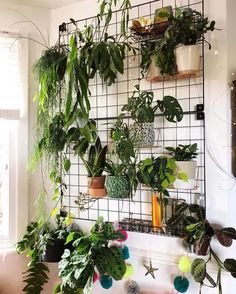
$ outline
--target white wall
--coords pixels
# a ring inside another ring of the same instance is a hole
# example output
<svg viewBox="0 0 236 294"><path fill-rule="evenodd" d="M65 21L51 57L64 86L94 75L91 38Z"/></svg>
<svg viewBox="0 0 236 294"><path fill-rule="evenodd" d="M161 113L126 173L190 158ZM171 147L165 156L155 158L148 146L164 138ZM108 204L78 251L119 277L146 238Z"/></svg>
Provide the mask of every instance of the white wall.
<svg viewBox="0 0 236 294"><path fill-rule="evenodd" d="M206 46L206 90L205 96L206 114L206 132L207 154L207 214L208 218L211 222L229 226L236 226L236 221L234 209L236 203L234 197L236 191L235 180L231 177L230 166L231 159L230 134L231 134L229 101L230 97L229 79L231 78L229 74L236 67L234 28L235 30L235 1L219 0L205 0L206 15L211 19L216 20L217 27L222 30L209 34L208 37L213 46L212 50L208 51ZM142 290L147 289L152 290L152 293L165 293L172 290L172 282L171 277L173 273L177 273L177 266L173 266L170 261L169 257L176 261L183 252L179 240L172 238L164 238L156 236L146 235L131 233L128 242L131 248L134 248L134 258L140 265L142 264L140 255L147 258L151 255L155 261L154 265L161 269L157 274L157 279L144 278L144 270L142 266L137 269L137 273L134 278L141 284ZM52 11L51 37L55 40L57 39L58 25L69 20L70 17L77 19L88 17L96 14L97 11L96 0L85 0L80 3ZM235 246L230 250L223 250L217 245L216 250L223 256L234 256L236 259L235 250ZM230 288L227 289L227 278L225 278L225 289L224 293L234 294L236 285L232 283ZM195 294L198 290L192 281L191 288L188 293ZM119 287L107 292L108 293L121 293ZM94 291L97 294L105 292L96 286ZM160 261L160 256L162 256L162 261L166 259L166 265L159 265ZM217 293L217 291L205 289L203 293ZM149 1L131 1L136 4ZM177 1L182 5L187 1L183 0ZM164 0L164 4L168 4L168 0Z"/></svg>

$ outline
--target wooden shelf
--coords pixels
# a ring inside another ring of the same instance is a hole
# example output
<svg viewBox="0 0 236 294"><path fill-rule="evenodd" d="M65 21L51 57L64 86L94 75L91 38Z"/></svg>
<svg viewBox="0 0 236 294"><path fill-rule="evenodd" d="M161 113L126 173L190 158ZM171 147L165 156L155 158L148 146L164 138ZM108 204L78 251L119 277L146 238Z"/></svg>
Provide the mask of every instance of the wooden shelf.
<svg viewBox="0 0 236 294"><path fill-rule="evenodd" d="M202 71L188 71L180 73L179 73L175 75L169 76L171 75L164 75L153 77L147 77L146 80L153 83L158 82L170 81L181 80L192 78L194 78L201 77L203 73Z"/></svg>

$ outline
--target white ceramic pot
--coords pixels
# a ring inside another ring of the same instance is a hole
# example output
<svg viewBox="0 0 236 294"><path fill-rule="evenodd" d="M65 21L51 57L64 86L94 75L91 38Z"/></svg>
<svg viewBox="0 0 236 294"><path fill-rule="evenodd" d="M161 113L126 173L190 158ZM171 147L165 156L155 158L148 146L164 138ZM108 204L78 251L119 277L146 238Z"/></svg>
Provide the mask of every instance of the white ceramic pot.
<svg viewBox="0 0 236 294"><path fill-rule="evenodd" d="M173 183L174 188L177 189L193 189L195 188L196 180L195 181L196 174L197 162L195 161L176 161L176 165L177 173L183 172L184 173L188 176L188 181L185 181L178 179Z"/></svg>
<svg viewBox="0 0 236 294"><path fill-rule="evenodd" d="M151 63L149 67L148 73L147 74L147 78L154 78L160 76L161 76L160 70L157 66L155 61L155 57L153 54L151 57Z"/></svg>
<svg viewBox="0 0 236 294"><path fill-rule="evenodd" d="M178 47L177 47L175 51L177 68L179 73L187 73L195 71L199 71L201 67L201 46L199 45L182 45Z"/></svg>

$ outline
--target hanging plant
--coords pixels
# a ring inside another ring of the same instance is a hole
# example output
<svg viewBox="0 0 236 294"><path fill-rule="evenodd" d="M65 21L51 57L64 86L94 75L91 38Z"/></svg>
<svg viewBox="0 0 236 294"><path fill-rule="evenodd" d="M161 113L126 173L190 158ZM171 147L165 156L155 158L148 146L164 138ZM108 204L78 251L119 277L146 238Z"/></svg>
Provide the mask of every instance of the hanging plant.
<svg viewBox="0 0 236 294"><path fill-rule="evenodd" d="M60 270L59 275L62 281L55 289L55 293L79 293L79 291L88 291L85 293L91 293L94 274L98 272L100 277L100 280L104 288L108 288L108 282L112 286L112 279L119 281L124 277L126 270L126 264L122 254L122 250L121 247L117 247L111 242L125 240L124 235L119 230L115 231L112 224L103 222L102 218L99 218L91 230L89 235L86 235L78 239L75 239L73 234L71 234L67 237L67 241L73 242L73 250L65 250L59 265ZM109 281L105 282L104 278L109 279Z"/></svg>
<svg viewBox="0 0 236 294"><path fill-rule="evenodd" d="M43 287L48 281L49 268L41 261L52 262L57 262L60 260L65 248L66 248L65 242L68 235L70 233L68 229L69 216L62 210L60 214L56 216L56 222L57 224L55 229L51 229L48 222L44 223L36 222L32 222L27 228L27 232L22 238L22 240L17 243L16 247L16 251L20 254L24 254L31 259L28 265L28 270L24 273L23 282L26 284L22 291L27 294L40 294L43 289ZM73 233L76 237L80 236L80 232L74 230Z"/></svg>

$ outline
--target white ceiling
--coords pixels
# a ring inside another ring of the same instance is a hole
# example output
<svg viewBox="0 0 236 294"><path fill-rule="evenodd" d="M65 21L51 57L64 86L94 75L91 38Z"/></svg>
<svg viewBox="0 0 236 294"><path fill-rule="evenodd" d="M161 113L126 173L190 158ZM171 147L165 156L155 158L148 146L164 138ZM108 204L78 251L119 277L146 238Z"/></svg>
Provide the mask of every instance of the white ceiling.
<svg viewBox="0 0 236 294"><path fill-rule="evenodd" d="M18 4L32 6L36 6L45 8L54 9L62 7L68 5L82 1L83 0L7 0L8 3Z"/></svg>

